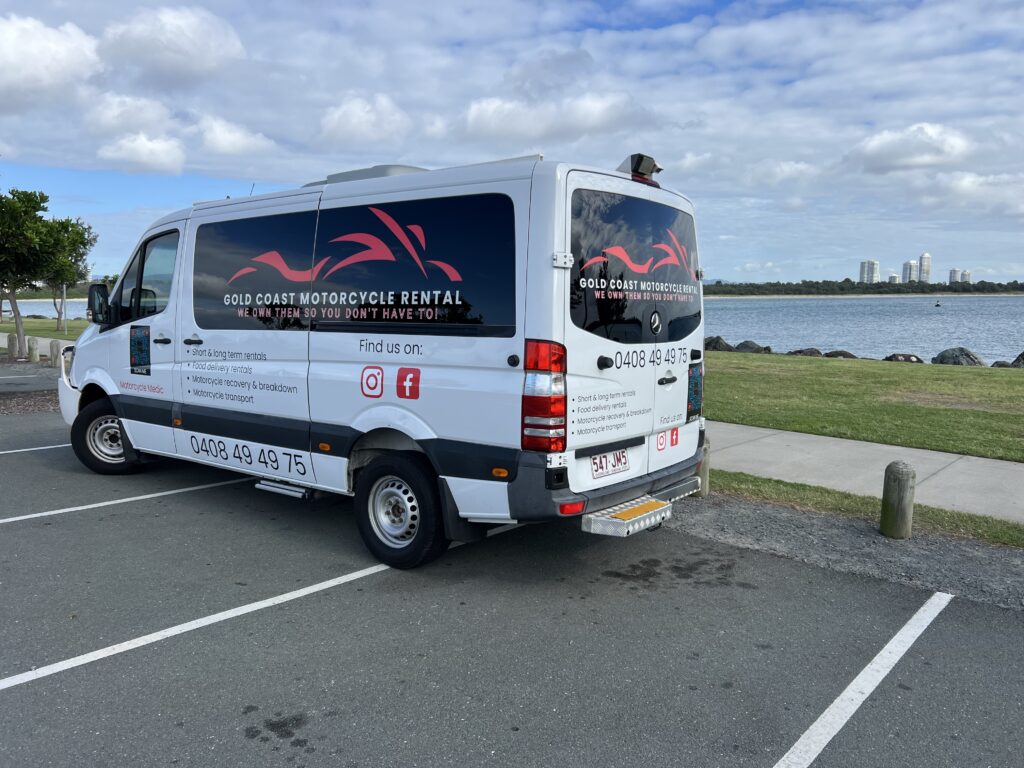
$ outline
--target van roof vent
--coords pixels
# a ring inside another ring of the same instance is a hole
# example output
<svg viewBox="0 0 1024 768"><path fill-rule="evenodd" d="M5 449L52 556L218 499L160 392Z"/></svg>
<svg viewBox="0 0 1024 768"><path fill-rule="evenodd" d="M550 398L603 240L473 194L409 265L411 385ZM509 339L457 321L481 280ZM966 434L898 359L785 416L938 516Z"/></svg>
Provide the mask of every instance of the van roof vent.
<svg viewBox="0 0 1024 768"><path fill-rule="evenodd" d="M331 174L324 179L308 183L303 186L308 187L351 181L393 176L429 170L421 167L395 164L384 164L365 168Z"/></svg>

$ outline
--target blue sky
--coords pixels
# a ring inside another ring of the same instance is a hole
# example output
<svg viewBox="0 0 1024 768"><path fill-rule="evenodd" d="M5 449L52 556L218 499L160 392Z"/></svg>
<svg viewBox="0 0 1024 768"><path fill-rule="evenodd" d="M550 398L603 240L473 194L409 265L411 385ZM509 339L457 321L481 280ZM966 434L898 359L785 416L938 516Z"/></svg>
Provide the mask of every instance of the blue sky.
<svg viewBox="0 0 1024 768"><path fill-rule="evenodd" d="M431 5L412 0L272 4L222 0L182 4L6 0L0 13L0 188L40 189L51 195L53 214L82 217L101 237L92 257L99 274L119 271L144 226L157 217L198 200L292 187L331 172L389 161L439 167L543 151L546 157L614 168L630 152L652 153L665 168L660 181L687 193L697 204L703 261L710 276L733 280L787 280L856 277L860 259L880 259L883 277L923 251L933 254L933 275L944 276L950 267L971 269L976 279L1024 280L1024 7L1018 0L959 2L727 2L468 0Z"/></svg>

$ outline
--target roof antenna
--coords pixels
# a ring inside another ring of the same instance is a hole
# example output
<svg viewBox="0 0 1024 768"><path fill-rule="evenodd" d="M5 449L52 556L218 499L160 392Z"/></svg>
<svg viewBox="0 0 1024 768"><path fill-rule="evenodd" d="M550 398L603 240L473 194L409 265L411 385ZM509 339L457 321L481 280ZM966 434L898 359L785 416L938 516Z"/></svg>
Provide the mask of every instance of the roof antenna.
<svg viewBox="0 0 1024 768"><path fill-rule="evenodd" d="M252 196L254 190L255 184L253 181L249 195Z"/></svg>

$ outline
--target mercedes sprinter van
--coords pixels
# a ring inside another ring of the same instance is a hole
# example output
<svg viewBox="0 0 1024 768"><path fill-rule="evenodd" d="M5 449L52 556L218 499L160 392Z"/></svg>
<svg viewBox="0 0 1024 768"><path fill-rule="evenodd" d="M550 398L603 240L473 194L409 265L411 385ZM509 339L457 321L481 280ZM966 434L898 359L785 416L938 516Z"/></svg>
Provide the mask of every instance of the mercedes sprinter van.
<svg viewBox="0 0 1024 768"><path fill-rule="evenodd" d="M153 456L169 456L253 475L260 489L301 497L316 491L353 496L359 531L372 554L394 567L411 568L440 555L452 540L474 540L494 525L574 518L585 531L622 536L659 525L671 514L672 501L697 491L704 449L702 295L693 206L685 197L654 182L657 166L649 156L633 155L616 171L531 158L431 171L391 165L341 174L292 191L202 203L162 218L147 230L113 290L94 285L90 291L91 325L66 352L59 399L77 457L96 473L128 473Z"/></svg>

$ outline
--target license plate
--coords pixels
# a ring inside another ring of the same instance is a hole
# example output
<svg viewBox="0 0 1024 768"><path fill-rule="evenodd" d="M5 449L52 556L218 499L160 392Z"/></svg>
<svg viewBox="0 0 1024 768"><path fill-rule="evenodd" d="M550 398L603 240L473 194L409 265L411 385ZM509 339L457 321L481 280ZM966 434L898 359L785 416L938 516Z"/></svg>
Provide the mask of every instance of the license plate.
<svg viewBox="0 0 1024 768"><path fill-rule="evenodd" d="M622 472L628 471L629 467L628 453L627 449L620 449L620 450L604 453L591 457L592 473L592 477L595 479Z"/></svg>

